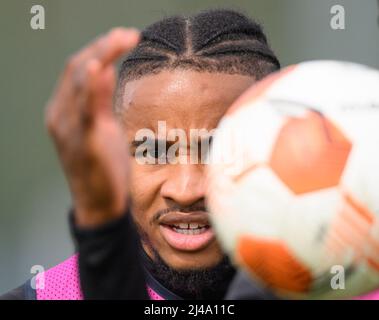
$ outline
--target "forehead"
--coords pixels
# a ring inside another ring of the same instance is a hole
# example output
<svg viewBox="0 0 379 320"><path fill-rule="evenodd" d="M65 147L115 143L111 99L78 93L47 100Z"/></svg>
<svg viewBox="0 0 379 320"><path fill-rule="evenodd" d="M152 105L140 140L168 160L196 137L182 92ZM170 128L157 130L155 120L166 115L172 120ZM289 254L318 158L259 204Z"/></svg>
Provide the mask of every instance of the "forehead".
<svg viewBox="0 0 379 320"><path fill-rule="evenodd" d="M254 82L254 78L249 76L199 72L188 70L174 70L170 71L163 71L154 75L149 75L126 83L123 94L121 114L128 130L137 130L142 127L156 130L158 121L166 121L168 127L188 129L195 128L206 128L210 129L216 127L221 117L236 98Z"/></svg>

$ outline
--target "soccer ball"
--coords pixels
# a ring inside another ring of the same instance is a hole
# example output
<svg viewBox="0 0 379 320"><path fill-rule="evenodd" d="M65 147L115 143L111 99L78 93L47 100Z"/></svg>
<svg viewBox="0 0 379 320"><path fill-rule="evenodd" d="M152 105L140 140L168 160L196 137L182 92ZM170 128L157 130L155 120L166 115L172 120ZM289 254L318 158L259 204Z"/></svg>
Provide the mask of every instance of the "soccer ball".
<svg viewBox="0 0 379 320"><path fill-rule="evenodd" d="M266 78L246 91L231 107L221 121L214 136L207 176L207 199L214 227L222 246L236 264L246 271L257 281L272 289L279 297L315 299L352 297L379 288L379 72L368 67L351 63L331 61L311 61L288 67Z"/></svg>

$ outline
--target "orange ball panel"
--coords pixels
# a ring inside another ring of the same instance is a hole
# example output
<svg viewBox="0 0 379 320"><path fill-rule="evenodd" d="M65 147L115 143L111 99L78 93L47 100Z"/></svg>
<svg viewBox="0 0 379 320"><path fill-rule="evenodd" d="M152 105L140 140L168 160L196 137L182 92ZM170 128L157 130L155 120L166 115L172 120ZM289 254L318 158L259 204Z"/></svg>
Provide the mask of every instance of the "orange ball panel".
<svg viewBox="0 0 379 320"><path fill-rule="evenodd" d="M294 118L290 118L282 128L272 152L270 161L270 165L273 170L284 183L296 194L301 194L318 190L338 185L348 157L352 147L351 143L333 123L318 113L310 111L305 117Z"/></svg>
<svg viewBox="0 0 379 320"><path fill-rule="evenodd" d="M312 283L312 276L310 270L294 257L284 245L278 241L261 239L250 236L241 236L238 242L237 249L237 257L247 269L264 281L270 288L280 289L296 293L303 293L308 292Z"/></svg>

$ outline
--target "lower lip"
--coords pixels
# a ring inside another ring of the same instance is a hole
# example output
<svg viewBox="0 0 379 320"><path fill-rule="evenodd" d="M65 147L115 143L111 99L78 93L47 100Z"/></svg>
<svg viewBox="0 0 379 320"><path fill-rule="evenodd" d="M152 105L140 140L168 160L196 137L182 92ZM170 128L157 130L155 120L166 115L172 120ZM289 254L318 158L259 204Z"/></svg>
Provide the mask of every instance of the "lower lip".
<svg viewBox="0 0 379 320"><path fill-rule="evenodd" d="M190 235L182 234L174 231L170 226L160 225L160 229L163 236L170 246L178 250L189 251L195 251L200 250L206 247L214 238L214 233L210 227L204 232L200 234Z"/></svg>

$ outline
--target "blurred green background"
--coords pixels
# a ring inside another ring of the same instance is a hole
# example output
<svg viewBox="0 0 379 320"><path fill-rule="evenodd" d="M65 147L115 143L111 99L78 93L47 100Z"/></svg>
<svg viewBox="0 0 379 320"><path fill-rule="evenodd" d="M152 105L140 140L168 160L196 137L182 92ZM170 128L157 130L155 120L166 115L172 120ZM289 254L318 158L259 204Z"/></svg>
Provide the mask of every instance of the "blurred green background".
<svg viewBox="0 0 379 320"><path fill-rule="evenodd" d="M378 8L375 0L246 0L213 1L209 0L194 1L182 0L49 0L0 0L1 39L0 82L1 94L0 139L0 294L22 283L31 277L30 268L34 265L43 265L46 269L58 263L70 255L73 249L67 225L67 210L70 205L70 197L52 145L47 136L43 122L44 107L67 56L81 47L92 38L114 26L120 25L142 27L165 16L176 13L190 13L209 8L225 7L241 10L262 23L272 46L284 66L301 61L315 59L339 59L357 62L379 68L379 29L377 24ZM330 7L336 3L345 7L346 30L332 30L330 26ZM30 28L31 8L35 4L43 5L46 12L46 29L35 31Z"/></svg>

